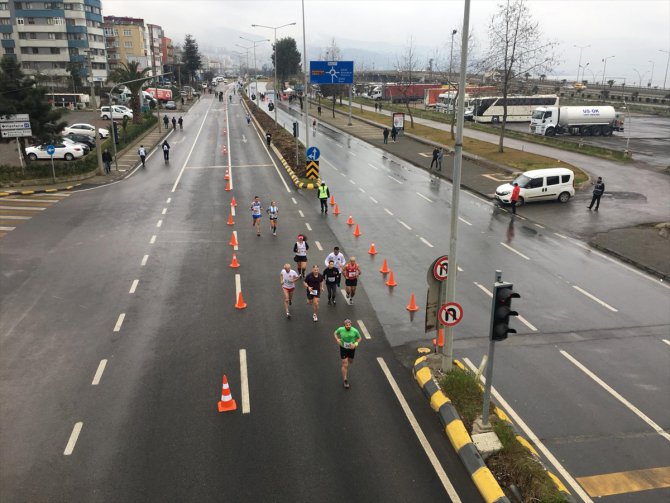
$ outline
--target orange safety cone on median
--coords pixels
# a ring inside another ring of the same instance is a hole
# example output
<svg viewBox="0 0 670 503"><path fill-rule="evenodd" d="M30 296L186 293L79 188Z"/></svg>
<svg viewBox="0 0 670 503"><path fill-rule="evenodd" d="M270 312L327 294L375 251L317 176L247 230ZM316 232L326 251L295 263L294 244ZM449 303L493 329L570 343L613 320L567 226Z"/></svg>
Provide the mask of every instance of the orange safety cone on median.
<svg viewBox="0 0 670 503"><path fill-rule="evenodd" d="M351 214L350 214L348 219L346 223L351 226L352 224L353 226L354 222Z"/></svg>
<svg viewBox="0 0 670 503"><path fill-rule="evenodd" d="M387 259L384 259L380 272L383 274L388 274L390 271L388 266Z"/></svg>
<svg viewBox="0 0 670 503"><path fill-rule="evenodd" d="M331 195L330 199L330 203L328 203L332 206L335 205L334 195Z"/></svg>
<svg viewBox="0 0 670 503"><path fill-rule="evenodd" d="M236 402L232 398L226 375L224 373L223 378L221 399L218 403L218 411L221 412L233 411L237 409Z"/></svg>
<svg viewBox="0 0 670 503"><path fill-rule="evenodd" d="M231 236L231 239L229 243L230 246L238 246L239 244L237 240L235 231L234 230Z"/></svg>
<svg viewBox="0 0 670 503"><path fill-rule="evenodd" d="M415 297L415 295L413 291L410 296L410 300L409 304L406 308L409 312L414 312L419 310L419 308L416 304Z"/></svg>
<svg viewBox="0 0 670 503"><path fill-rule="evenodd" d="M237 205L234 195L231 200L231 206L236 207Z"/></svg>
<svg viewBox="0 0 670 503"><path fill-rule="evenodd" d="M238 309L245 309L247 306L248 305L244 302L242 292L240 291L238 295L237 304L236 302L235 308Z"/></svg>
<svg viewBox="0 0 670 503"><path fill-rule="evenodd" d="M234 221L232 215L232 213L230 213L229 216L227 223L227 225L234 225Z"/></svg>
<svg viewBox="0 0 670 503"><path fill-rule="evenodd" d="M355 232L354 230L354 235L355 237L359 237L361 234L358 223L357 225L356 223Z"/></svg>
<svg viewBox="0 0 670 503"><path fill-rule="evenodd" d="M339 206L336 202L334 209L333 213L335 214L333 215L339 215L340 213Z"/></svg>
<svg viewBox="0 0 670 503"><path fill-rule="evenodd" d="M226 169L224 177L224 180L229 180L230 178L229 172L228 169Z"/></svg>
<svg viewBox="0 0 670 503"><path fill-rule="evenodd" d="M236 254L233 254L232 260L230 265L229 266L229 267L234 268L239 268L240 266L236 258Z"/></svg>
<svg viewBox="0 0 670 503"><path fill-rule="evenodd" d="M386 285L390 287L394 287L397 286L397 283L394 278L394 274L393 271L389 271L390 275L389 274L389 279L386 281Z"/></svg>
<svg viewBox="0 0 670 503"><path fill-rule="evenodd" d="M225 191L230 191L232 190L231 186L230 181L228 181L225 188Z"/></svg>
<svg viewBox="0 0 670 503"><path fill-rule="evenodd" d="M379 252L376 251L374 242L372 242L370 248L368 252L371 255L375 255Z"/></svg>
<svg viewBox="0 0 670 503"><path fill-rule="evenodd" d="M433 339L432 341L436 352L438 347L442 348L444 345L444 333L442 328L438 328L438 335L437 339Z"/></svg>

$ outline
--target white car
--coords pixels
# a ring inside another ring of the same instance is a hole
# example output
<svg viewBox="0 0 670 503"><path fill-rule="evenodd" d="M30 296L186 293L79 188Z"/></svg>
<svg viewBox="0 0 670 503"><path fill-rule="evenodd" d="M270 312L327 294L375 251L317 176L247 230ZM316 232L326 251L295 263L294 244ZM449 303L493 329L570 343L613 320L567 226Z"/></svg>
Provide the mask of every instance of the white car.
<svg viewBox="0 0 670 503"><path fill-rule="evenodd" d="M64 128L62 135L67 135L71 133L81 134L85 134L92 137L95 137L95 128L93 125L84 123L77 123ZM109 130L102 128L98 128L98 133L100 138L105 138L109 137Z"/></svg>
<svg viewBox="0 0 670 503"><path fill-rule="evenodd" d="M100 118L104 120L109 120L111 115L113 119L126 119L130 120L133 119L133 114L130 110L125 107L122 108L118 106L111 107L111 113L109 106L102 106L101 109Z"/></svg>
<svg viewBox="0 0 670 503"><path fill-rule="evenodd" d="M531 202L546 200L557 200L562 203L566 203L575 194L574 183L574 172L566 168L544 168L546 169L530 170L520 175L511 183L502 184L496 189L495 198L503 204L510 204L513 187L512 183L516 182L520 188L518 206Z"/></svg>
<svg viewBox="0 0 670 503"><path fill-rule="evenodd" d="M82 148L84 155L86 155L90 152L91 148L87 145L83 143L77 142L71 139L72 138L61 138L61 141L67 146L76 146Z"/></svg>
<svg viewBox="0 0 670 503"><path fill-rule="evenodd" d="M82 147L77 145L67 145L63 143L54 143L55 151L53 158L56 159L62 159L70 161L84 156L84 151ZM40 159L50 159L51 157L47 152L48 145L43 145L27 147L26 152L28 158L33 161Z"/></svg>

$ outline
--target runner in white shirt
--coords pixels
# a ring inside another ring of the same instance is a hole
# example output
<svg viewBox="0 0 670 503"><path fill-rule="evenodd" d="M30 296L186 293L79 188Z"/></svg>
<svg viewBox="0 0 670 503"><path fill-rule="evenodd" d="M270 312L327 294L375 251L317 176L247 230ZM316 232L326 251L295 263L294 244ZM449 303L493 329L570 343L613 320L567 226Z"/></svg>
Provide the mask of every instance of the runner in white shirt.
<svg viewBox="0 0 670 503"><path fill-rule="evenodd" d="M295 288L295 284L300 277L296 271L292 270L290 264L286 263L280 273L280 282L282 286L284 301L284 305L287 319L291 317L288 305L292 305L292 298Z"/></svg>
<svg viewBox="0 0 670 503"><path fill-rule="evenodd" d="M260 223L262 215L262 204L258 196L255 197L251 204L250 209L252 212L252 217L253 221L252 226L256 227L257 236L261 235L260 227Z"/></svg>
<svg viewBox="0 0 670 503"><path fill-rule="evenodd" d="M346 264L346 260L344 256L340 251L339 247L335 246L333 251L327 256L324 263L328 267L328 263L332 260L334 262L335 266L342 275L343 267ZM340 281L338 278L337 285L339 289L340 286Z"/></svg>
<svg viewBox="0 0 670 503"><path fill-rule="evenodd" d="M278 208L275 201L272 201L270 206L266 210L269 217L272 232L275 237L276 235L277 224L278 216Z"/></svg>

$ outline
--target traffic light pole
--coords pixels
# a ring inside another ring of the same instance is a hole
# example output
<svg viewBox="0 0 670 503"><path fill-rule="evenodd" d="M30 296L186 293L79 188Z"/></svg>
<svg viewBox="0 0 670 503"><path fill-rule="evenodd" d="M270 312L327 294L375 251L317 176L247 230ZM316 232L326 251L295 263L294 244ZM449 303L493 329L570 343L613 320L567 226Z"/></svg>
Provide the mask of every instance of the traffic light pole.
<svg viewBox="0 0 670 503"><path fill-rule="evenodd" d="M489 426L490 400L492 382L495 345L495 341L492 336L489 339L489 349L485 375L485 385L483 401L482 422L485 428ZM493 292L491 322L491 331L493 330L494 318L494 312L496 308L496 293L494 288ZM502 270L496 270L495 275L495 283L502 283Z"/></svg>

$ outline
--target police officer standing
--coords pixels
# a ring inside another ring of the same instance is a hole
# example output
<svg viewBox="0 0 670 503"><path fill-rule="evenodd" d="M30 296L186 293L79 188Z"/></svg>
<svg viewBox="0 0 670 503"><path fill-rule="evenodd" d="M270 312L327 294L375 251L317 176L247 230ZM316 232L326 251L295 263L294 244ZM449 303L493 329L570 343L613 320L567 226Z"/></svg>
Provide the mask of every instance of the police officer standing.
<svg viewBox="0 0 670 503"><path fill-rule="evenodd" d="M321 213L328 213L327 202L328 198L330 195L329 189L323 180L318 188L318 197L320 201L321 209Z"/></svg>
<svg viewBox="0 0 670 503"><path fill-rule="evenodd" d="M600 199L603 194L605 189L605 185L601 177L599 177L594 185L592 200L588 208L590 211L595 203L595 211L598 211L599 207Z"/></svg>

